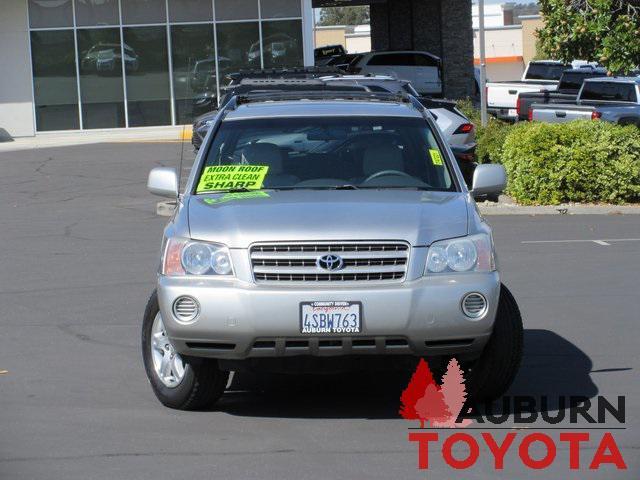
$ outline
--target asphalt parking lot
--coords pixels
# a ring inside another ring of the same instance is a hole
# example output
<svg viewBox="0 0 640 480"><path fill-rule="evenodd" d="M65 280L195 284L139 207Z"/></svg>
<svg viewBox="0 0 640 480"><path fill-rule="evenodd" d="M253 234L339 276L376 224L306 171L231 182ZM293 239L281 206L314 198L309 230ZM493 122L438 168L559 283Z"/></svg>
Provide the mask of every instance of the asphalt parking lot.
<svg viewBox="0 0 640 480"><path fill-rule="evenodd" d="M400 388L395 379L355 376L279 381L265 391L256 388L228 392L216 410L186 413L165 409L156 400L146 380L139 350L139 330L144 307L153 286L164 219L155 215L156 200L145 190L147 171L157 165L177 165L181 144L149 142L87 145L0 153L0 246L0 373L0 413L0 479L143 479L240 478L244 479L391 478L638 478L640 438L640 359L639 350L640 216L491 216L504 279L520 304L525 324L525 360L510 395L545 395L626 396L626 424L598 425L603 428L616 427L615 437L629 468L624 473L605 466L601 470L567 473L566 446L558 446L558 460L548 471L525 470L514 456L507 458L503 472L495 473L490 457L482 456L477 465L464 473L451 470L438 456L438 446L432 446L433 461L429 472L417 470L417 445L406 440L410 423L397 417ZM194 159L186 146L186 164Z"/></svg>

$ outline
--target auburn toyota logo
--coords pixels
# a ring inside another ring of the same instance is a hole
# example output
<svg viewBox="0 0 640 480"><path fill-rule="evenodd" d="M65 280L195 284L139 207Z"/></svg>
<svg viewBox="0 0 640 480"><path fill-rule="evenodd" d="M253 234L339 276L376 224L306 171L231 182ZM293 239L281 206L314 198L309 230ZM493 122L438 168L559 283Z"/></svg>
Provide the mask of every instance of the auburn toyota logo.
<svg viewBox="0 0 640 480"><path fill-rule="evenodd" d="M519 461L522 466L534 470L543 470L551 467L587 471L607 469L627 470L627 465L612 430L625 430L625 408L626 398L618 395L615 401L599 396L593 399L581 396L559 397L555 400L559 407L551 416L548 410L552 402L549 397L503 396L497 404L485 403L480 412L476 405L468 407L468 397L463 370L455 358L449 362L441 383L436 382L427 363L421 359L406 389L402 392L399 412L402 418L416 423L409 430L408 441L417 444L418 469L429 469L430 454L440 454L443 461L455 470L471 469L488 456L496 471L504 471L507 461ZM514 425L507 427L495 427L510 422ZM471 435L468 430L474 430L477 435ZM614 419L619 425L610 426ZM542 421L534 425L539 416ZM575 478L584 478L578 474Z"/></svg>
<svg viewBox="0 0 640 480"><path fill-rule="evenodd" d="M342 269L344 265L344 261L340 256L331 254L326 255L322 256L317 259L316 264L319 268L330 271L334 271Z"/></svg>

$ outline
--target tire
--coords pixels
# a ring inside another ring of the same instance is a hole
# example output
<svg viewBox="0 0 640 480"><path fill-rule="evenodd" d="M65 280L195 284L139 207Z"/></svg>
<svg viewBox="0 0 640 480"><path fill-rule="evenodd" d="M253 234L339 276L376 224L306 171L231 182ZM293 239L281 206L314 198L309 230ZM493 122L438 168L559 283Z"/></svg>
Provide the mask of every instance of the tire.
<svg viewBox="0 0 640 480"><path fill-rule="evenodd" d="M167 386L161 379L154 365L152 347L152 331L156 318L159 314L159 306L156 292L154 291L148 301L144 315L141 340L143 360L147 376L155 395L161 403L167 407L180 410L198 410L213 406L223 394L227 384L229 373L219 370L216 360L194 357L179 357L184 367L183 374L180 381L172 386Z"/></svg>
<svg viewBox="0 0 640 480"><path fill-rule="evenodd" d="M481 356L470 369L470 399L475 403L491 402L503 396L511 385L519 369L523 353L523 327L521 315L517 304L513 296L506 286L501 285L501 289L498 308L493 332Z"/></svg>

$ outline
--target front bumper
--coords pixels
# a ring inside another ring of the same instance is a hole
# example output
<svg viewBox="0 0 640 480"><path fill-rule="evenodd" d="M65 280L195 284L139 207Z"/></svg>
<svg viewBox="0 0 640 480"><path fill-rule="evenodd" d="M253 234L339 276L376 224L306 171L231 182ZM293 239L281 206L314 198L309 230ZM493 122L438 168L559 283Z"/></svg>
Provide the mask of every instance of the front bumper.
<svg viewBox="0 0 640 480"><path fill-rule="evenodd" d="M490 336L496 313L500 289L499 274L495 272L435 276L394 284L345 286L291 285L262 285L238 280L196 279L160 276L158 282L158 299L166 331L178 353L194 356L227 359L243 359L257 357L278 357L302 355L330 356L353 355L458 355L464 358L479 355ZM312 336L300 334L300 303L309 301L358 301L362 303L362 333L348 335ZM196 320L187 324L177 320L172 311L173 302L181 295L191 296L199 302L200 312ZM482 293L489 303L486 313L478 319L469 319L461 310L461 300L469 292Z"/></svg>
<svg viewBox="0 0 640 480"><path fill-rule="evenodd" d="M508 121L514 121L518 120L518 116L516 108L500 107L488 107L488 114L492 115L501 120Z"/></svg>

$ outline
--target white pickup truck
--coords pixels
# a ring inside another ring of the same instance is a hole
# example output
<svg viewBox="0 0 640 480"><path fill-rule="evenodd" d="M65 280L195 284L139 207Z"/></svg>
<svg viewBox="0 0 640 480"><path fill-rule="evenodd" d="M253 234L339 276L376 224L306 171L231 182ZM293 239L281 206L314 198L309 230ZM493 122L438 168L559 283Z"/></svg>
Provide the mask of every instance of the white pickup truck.
<svg viewBox="0 0 640 480"><path fill-rule="evenodd" d="M518 95L522 93L531 92L554 91L558 88L559 79L564 71L571 68L571 66L558 61L544 60L546 61L533 61L528 64L521 81L491 82L486 84L488 112L501 119L514 121L518 119L517 106Z"/></svg>
<svg viewBox="0 0 640 480"><path fill-rule="evenodd" d="M533 104L530 109L530 120L552 123L561 123L576 120L594 120L598 119L622 125L632 124L640 127L640 77L605 77L585 80L575 104Z"/></svg>

